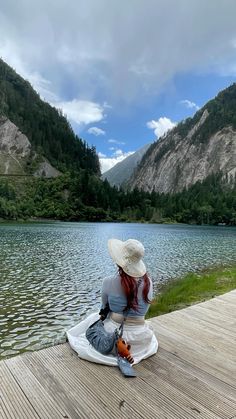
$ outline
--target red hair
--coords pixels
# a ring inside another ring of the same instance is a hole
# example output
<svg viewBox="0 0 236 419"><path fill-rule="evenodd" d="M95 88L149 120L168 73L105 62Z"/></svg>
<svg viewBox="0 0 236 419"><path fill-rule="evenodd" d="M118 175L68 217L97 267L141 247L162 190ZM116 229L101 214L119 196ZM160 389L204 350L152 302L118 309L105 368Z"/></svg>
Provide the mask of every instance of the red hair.
<svg viewBox="0 0 236 419"><path fill-rule="evenodd" d="M126 273L124 271L120 266L118 266L118 270L121 280L121 284L127 299L127 305L124 310L130 309L134 309L132 310L138 311L138 283L137 278L132 277ZM148 295L150 287L150 281L146 273L143 277L144 283L142 294L143 299L146 303L150 304L152 302L148 299Z"/></svg>

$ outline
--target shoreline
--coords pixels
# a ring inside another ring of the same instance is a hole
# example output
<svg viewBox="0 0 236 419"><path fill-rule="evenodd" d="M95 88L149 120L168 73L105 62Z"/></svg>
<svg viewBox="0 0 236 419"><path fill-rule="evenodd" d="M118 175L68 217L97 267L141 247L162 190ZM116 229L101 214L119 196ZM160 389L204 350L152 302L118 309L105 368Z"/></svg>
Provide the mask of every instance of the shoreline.
<svg viewBox="0 0 236 419"><path fill-rule="evenodd" d="M221 265L210 267L194 272L188 273L181 277L173 279L167 283L162 284L152 303L146 316L146 319L157 317L192 306L207 301L236 289L236 261L228 265ZM25 348L20 350L19 354L27 352L33 352L57 345L66 341L66 336L63 336L56 344L52 342L37 349L31 350ZM17 354L5 356L0 355L0 360L8 359L17 356Z"/></svg>
<svg viewBox="0 0 236 419"><path fill-rule="evenodd" d="M178 310L206 301L215 297L236 289L236 262L229 265L220 265L218 266L205 268L196 272L188 273L182 277L176 278L167 283L162 285L158 294L154 298L146 317L147 319L169 313Z"/></svg>
<svg viewBox="0 0 236 419"><path fill-rule="evenodd" d="M45 223L97 223L101 224L110 223L120 224L118 223L131 224L164 225L178 225L188 226L211 227L236 227L235 225L225 224L221 223L217 224L208 224L186 223L181 223L176 221L160 222L156 222L137 220L99 220L101 221L95 220L63 220L59 219L41 218L19 219L6 219L0 218L0 224L22 224Z"/></svg>

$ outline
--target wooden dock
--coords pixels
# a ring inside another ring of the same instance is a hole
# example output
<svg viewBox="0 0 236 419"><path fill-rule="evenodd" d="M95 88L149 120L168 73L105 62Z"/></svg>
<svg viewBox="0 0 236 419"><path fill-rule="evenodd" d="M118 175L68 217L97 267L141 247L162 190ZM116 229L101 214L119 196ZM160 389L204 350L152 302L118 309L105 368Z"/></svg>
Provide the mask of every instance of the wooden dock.
<svg viewBox="0 0 236 419"><path fill-rule="evenodd" d="M185 419L198 418L211 419L215 418L236 419L236 290L209 301L150 320L159 339L159 352L136 367L140 377L131 379L124 379L116 367L108 367L94 364L81 360L70 348L67 343L39 351L24 354L0 362L0 419L91 418L148 418Z"/></svg>

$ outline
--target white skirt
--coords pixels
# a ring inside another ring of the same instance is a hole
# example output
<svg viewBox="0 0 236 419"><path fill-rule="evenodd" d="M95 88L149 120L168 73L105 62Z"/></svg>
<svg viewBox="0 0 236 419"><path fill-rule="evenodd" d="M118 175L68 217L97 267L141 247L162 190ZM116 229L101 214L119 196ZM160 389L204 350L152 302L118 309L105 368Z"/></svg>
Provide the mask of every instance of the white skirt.
<svg viewBox="0 0 236 419"><path fill-rule="evenodd" d="M85 335L87 328L97 320L99 319L99 313L94 313L66 332L70 345L78 354L80 358L96 363L114 366L118 365L116 356L111 354L107 355L104 355L95 350L88 341ZM131 345L131 353L134 359L134 364L138 363L143 359L147 358L156 353L158 349L158 342L156 338L149 322L145 320L145 323L141 325L124 325L123 337L126 342ZM119 328L120 324L115 322L112 319L108 318L104 322L104 326L107 332L112 332L117 328Z"/></svg>

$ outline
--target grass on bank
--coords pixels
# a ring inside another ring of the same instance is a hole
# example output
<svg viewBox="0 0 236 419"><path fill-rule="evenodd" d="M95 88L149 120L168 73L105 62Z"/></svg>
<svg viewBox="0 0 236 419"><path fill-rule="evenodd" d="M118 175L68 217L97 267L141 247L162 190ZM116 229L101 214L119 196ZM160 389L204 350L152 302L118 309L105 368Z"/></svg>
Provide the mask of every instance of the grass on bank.
<svg viewBox="0 0 236 419"><path fill-rule="evenodd" d="M208 268L196 273L187 273L184 277L177 279L166 285L163 285L150 307L146 318L157 316L177 310L212 298L216 296L230 291L236 288L236 266L227 267L221 266L216 268Z"/></svg>

